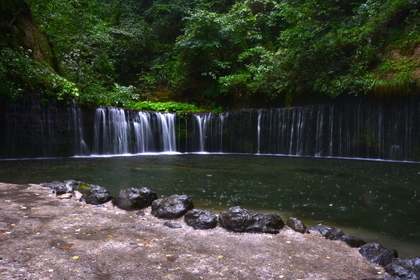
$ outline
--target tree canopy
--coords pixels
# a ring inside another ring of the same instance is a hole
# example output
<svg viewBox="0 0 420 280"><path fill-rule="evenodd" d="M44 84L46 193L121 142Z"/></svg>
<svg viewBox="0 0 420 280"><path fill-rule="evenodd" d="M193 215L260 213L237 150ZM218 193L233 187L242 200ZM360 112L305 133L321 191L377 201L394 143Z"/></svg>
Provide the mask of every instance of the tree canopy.
<svg viewBox="0 0 420 280"><path fill-rule="evenodd" d="M420 0L414 0L292 0L194 0L190 1L174 0L136 1L93 0L5 0L0 5L2 16L0 38L0 78L5 86L0 93L13 96L21 92L44 91L59 95L79 95L80 102L95 105L107 105L141 108L154 101L188 102L207 108L245 106L285 106L308 100L313 101L340 96L374 94L383 96L418 93L420 74ZM32 32L40 35L36 43L25 44L17 38L24 18L33 24ZM36 45L50 56L33 56Z"/></svg>

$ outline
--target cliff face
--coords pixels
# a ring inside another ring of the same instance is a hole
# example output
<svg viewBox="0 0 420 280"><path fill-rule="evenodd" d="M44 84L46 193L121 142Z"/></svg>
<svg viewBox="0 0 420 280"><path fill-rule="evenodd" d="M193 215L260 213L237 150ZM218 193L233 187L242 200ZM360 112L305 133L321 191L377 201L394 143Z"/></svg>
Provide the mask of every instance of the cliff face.
<svg viewBox="0 0 420 280"><path fill-rule="evenodd" d="M51 49L47 39L41 32L34 22L29 7L26 2L19 0L3 0L0 4L0 43L8 47L14 48L19 47L23 48L26 50L30 50L31 58L46 63L55 68L54 61Z"/></svg>

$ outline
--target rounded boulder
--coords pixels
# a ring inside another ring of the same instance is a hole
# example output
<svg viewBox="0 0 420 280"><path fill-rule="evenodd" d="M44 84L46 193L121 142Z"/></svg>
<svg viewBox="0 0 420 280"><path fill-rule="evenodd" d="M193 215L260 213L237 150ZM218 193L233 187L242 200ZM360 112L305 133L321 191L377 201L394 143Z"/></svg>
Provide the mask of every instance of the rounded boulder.
<svg viewBox="0 0 420 280"><path fill-rule="evenodd" d="M172 195L172 196L155 200L153 201L151 214L156 217L166 219L176 219L185 215L188 211L193 209L194 207L191 197L187 195Z"/></svg>
<svg viewBox="0 0 420 280"><path fill-rule="evenodd" d="M209 210L198 210L194 209L194 210L189 211L185 214L184 219L187 225L191 226L195 229L208 229L215 228L217 225L217 219L216 214Z"/></svg>
<svg viewBox="0 0 420 280"><path fill-rule="evenodd" d="M119 208L125 210L138 210L143 209L152 205L153 201L157 199L157 194L148 188L144 187L142 188L132 188L120 190L118 194L113 198L112 203Z"/></svg>

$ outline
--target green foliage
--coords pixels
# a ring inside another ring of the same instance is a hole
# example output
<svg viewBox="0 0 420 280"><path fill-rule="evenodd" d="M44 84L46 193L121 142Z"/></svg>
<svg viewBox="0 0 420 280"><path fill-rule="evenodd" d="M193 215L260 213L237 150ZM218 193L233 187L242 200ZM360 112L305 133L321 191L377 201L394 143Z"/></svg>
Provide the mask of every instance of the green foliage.
<svg viewBox="0 0 420 280"><path fill-rule="evenodd" d="M266 101L270 101L276 98L283 90L286 85L280 83L280 79L282 76L282 70L279 66L281 62L281 55L265 49L266 48L260 46L248 49L239 55L237 61L243 64L243 71L218 78L221 85L221 92L236 91L238 96L252 101L253 96L257 94L256 98L262 98Z"/></svg>
<svg viewBox="0 0 420 280"><path fill-rule="evenodd" d="M56 74L49 66L33 60L30 56L32 51L30 49L26 50L21 47L17 49L2 47L0 50L0 81L2 81L2 86L0 89L0 95L13 99L18 99L22 94L43 93L53 95L59 100L61 100L65 97L76 97L79 95L79 91L74 83Z"/></svg>
<svg viewBox="0 0 420 280"><path fill-rule="evenodd" d="M139 99L139 96L136 92L136 88L132 85L128 86L123 86L115 83L111 89L107 90L98 85L92 85L92 88L88 91L81 92L80 97L80 102L85 104L89 104L95 106L98 104L102 105L120 107L124 107L129 108L133 103Z"/></svg>
<svg viewBox="0 0 420 280"><path fill-rule="evenodd" d="M195 104L184 103L178 102L168 101L170 102L161 102L141 101L143 102L139 102L133 103L130 107L131 109L142 110L150 111L169 112L175 112L179 113L184 112L193 112L191 113L203 112L203 110L198 108Z"/></svg>
<svg viewBox="0 0 420 280"><path fill-rule="evenodd" d="M39 72L30 58L30 52L21 48L17 50L0 45L0 79L1 83L0 92L0 96L4 96L13 99L19 98L21 94L36 87L36 81L39 76Z"/></svg>
<svg viewBox="0 0 420 280"><path fill-rule="evenodd" d="M403 76L390 79L371 79L371 90L374 95L380 98L387 98L395 96L406 96L412 94L414 90L415 86L415 81L412 77L408 76Z"/></svg>
<svg viewBox="0 0 420 280"><path fill-rule="evenodd" d="M196 0L114 1L92 0L27 0L37 23L50 40L59 69L59 76L48 67L34 63L27 54L28 50L0 49L0 75L3 95L12 96L28 91L45 91L55 94L60 98L79 95L80 101L93 106L104 105L163 111L193 111L198 109L187 104L194 103L201 107L262 106L292 105L297 100L332 98L342 95L357 95L375 92L383 96L399 91L403 94L415 92L414 85L418 84L419 60L414 54L420 43L419 0L335 0L331 1L315 0ZM189 103L163 102L171 100L184 101Z"/></svg>
<svg viewBox="0 0 420 280"><path fill-rule="evenodd" d="M420 66L420 60L416 52L420 47L420 31L418 27L420 23L419 9L411 5L414 1L399 1L393 4L394 9L394 13L389 17L393 20L388 20L389 31L389 35L386 39L386 46L383 59L379 63L370 79L371 85L371 92L376 96L383 98L394 96L402 96L417 93L420 85L419 80L419 75L414 73L419 72Z"/></svg>
<svg viewBox="0 0 420 280"><path fill-rule="evenodd" d="M291 104L295 96L313 94L335 97L344 94L366 94L371 87L370 72L380 60L380 55L386 36L385 31L392 19L401 17L405 13L414 13L413 5L406 1L371 1L364 3L364 1L331 1L327 2L318 0L294 1L272 1L249 0L233 5L228 13L220 14L204 10L197 10L186 18L186 27L176 43L176 55L172 57L174 68L167 68L169 80L174 76L179 78L175 90L179 92L193 88L195 92L211 99L220 102L258 104L262 100L269 102L282 98L286 104ZM209 93L205 90L209 88L213 90Z"/></svg>
<svg viewBox="0 0 420 280"><path fill-rule="evenodd" d="M63 75L74 82L83 86L88 86L93 83L108 81L114 78L114 64L111 58L112 37L105 22L100 17L101 6L100 1L76 0L65 1L59 0L50 1L38 0L31 0L29 3L36 16L36 19L41 28L47 33L52 44L54 45L60 68Z"/></svg>
<svg viewBox="0 0 420 280"><path fill-rule="evenodd" d="M420 60L416 58L409 56L403 56L399 54L394 51L394 57L390 57L384 58L381 62L381 64L377 67L376 72L377 76L381 78L405 77L409 77L416 69L420 68Z"/></svg>
<svg viewBox="0 0 420 280"><path fill-rule="evenodd" d="M111 90L103 91L99 93L91 94L82 93L80 96L80 102L87 104L99 104L108 106L121 107L130 109L151 111L168 112L201 112L204 110L199 108L194 104L170 101L166 102L140 101L140 97L138 89L132 85L128 86L123 86L116 83Z"/></svg>
<svg viewBox="0 0 420 280"><path fill-rule="evenodd" d="M58 100L62 100L66 97L78 97L79 95L79 90L76 85L76 84L68 80L63 77L51 72L50 74L45 77L45 78L55 91L55 94Z"/></svg>
<svg viewBox="0 0 420 280"><path fill-rule="evenodd" d="M173 73L180 73L179 77L184 77L184 80L179 80L177 83L178 90L193 89L197 94L201 94L201 99L206 99L210 98L221 103L223 99L231 100L235 102L242 99L240 90L237 85L232 85L232 83L239 83L238 79L243 79L247 74L240 73L242 66L237 57L248 48L259 42L262 38L256 25L256 19L249 6L239 3L232 6L231 10L226 14L220 14L204 10L197 10L193 12L186 18L186 26L184 30L184 34L179 37L176 43L174 68L170 69ZM187 73L187 75L182 75L182 73ZM205 90L209 88L213 91ZM223 88L220 88L220 83ZM227 89L232 88L232 91Z"/></svg>

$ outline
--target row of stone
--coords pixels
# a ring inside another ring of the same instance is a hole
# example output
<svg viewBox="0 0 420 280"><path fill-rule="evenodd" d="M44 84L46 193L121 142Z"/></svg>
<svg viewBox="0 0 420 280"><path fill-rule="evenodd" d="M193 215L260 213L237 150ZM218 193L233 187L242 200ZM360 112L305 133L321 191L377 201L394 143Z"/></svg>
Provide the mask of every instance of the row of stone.
<svg viewBox="0 0 420 280"><path fill-rule="evenodd" d="M340 240L352 247L360 247L359 252L371 262L381 265L395 279L420 279L420 257L414 258L399 258L396 250L388 249L377 243L368 243L357 237L345 235L341 229L325 225L316 225L308 228L298 219L290 217L285 224L278 214L253 213L239 206L232 207L226 211L222 211L218 216L210 210L195 210L191 197L184 195L174 195L158 199L157 194L148 188L131 188L122 190L113 198L105 188L71 180L63 182L44 183L43 185L50 188L58 195L80 192L80 199L90 204L102 204L112 200L113 205L121 209L130 211L143 209L151 206L151 214L156 217L164 219L177 219L183 216L186 224L196 229L208 229L215 228L218 224L226 230L236 232L266 233L277 234L286 225L292 229L303 234L314 231L331 240ZM165 225L171 227L181 227L166 221Z"/></svg>

